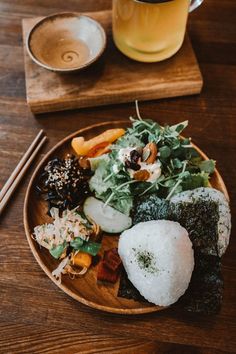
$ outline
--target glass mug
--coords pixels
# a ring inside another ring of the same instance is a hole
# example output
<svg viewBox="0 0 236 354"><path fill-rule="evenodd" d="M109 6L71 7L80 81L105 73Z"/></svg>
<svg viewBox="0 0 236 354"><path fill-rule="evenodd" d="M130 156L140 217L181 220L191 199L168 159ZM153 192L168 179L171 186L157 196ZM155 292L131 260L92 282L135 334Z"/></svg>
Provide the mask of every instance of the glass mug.
<svg viewBox="0 0 236 354"><path fill-rule="evenodd" d="M155 62L167 59L176 53L182 45L185 33L188 14L201 4L204 0L117 0L113 0L112 22L113 26L113 39L118 49L127 56L135 60L143 62Z"/></svg>

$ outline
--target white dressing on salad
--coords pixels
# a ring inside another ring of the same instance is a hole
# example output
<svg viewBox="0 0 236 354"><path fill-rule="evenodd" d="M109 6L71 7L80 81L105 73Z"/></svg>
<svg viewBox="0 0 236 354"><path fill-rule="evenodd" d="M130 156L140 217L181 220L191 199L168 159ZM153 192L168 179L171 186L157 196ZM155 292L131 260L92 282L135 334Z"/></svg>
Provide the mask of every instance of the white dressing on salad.
<svg viewBox="0 0 236 354"><path fill-rule="evenodd" d="M145 181L148 182L153 183L160 177L161 173L161 165L159 161L156 161L156 162L152 164L148 164L144 162L140 162L139 164L141 167L139 170L139 171L144 170L148 171L150 175L150 177ZM128 169L129 174L131 178L133 178L136 171L132 170L133 169Z"/></svg>
<svg viewBox="0 0 236 354"><path fill-rule="evenodd" d="M154 183L160 176L161 174L161 165L160 161L156 161L156 162L152 164L148 164L144 162L142 162L140 163L141 167L141 170L147 170L150 174L150 176L147 181L148 182Z"/></svg>
<svg viewBox="0 0 236 354"><path fill-rule="evenodd" d="M153 164L148 164L145 162L138 161L138 165L142 167L138 171L144 170L148 171L150 175L150 176L146 182L154 183L160 176L161 174L161 165L160 161L156 160ZM118 158L124 165L126 160L130 160L130 152L136 149L135 147L128 147L126 148L121 148L118 153ZM132 169L128 168L127 171L128 171L131 178L133 179L136 171ZM113 171L114 173L118 173L118 169L116 165L113 166Z"/></svg>
<svg viewBox="0 0 236 354"><path fill-rule="evenodd" d="M112 168L114 173L118 173L119 171L118 165L116 164L114 164Z"/></svg>
<svg viewBox="0 0 236 354"><path fill-rule="evenodd" d="M118 153L118 158L124 165L126 160L130 160L130 155L131 151L135 150L135 147L128 147L126 148L121 148Z"/></svg>

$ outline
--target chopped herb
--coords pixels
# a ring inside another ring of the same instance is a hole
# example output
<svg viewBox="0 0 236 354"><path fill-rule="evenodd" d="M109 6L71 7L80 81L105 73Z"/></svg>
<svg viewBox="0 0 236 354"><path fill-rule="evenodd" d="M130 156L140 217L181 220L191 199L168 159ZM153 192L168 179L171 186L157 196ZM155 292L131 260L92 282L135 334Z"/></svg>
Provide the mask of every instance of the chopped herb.
<svg viewBox="0 0 236 354"><path fill-rule="evenodd" d="M96 256L98 253L101 247L101 244L99 243L88 241L89 242L84 242L82 246L78 249L81 251L92 255L92 256Z"/></svg>
<svg viewBox="0 0 236 354"><path fill-rule="evenodd" d="M137 262L141 270L142 269L143 269L149 273L153 273L157 272L157 268L155 266L154 254L151 252L145 250L141 252L137 252L136 256Z"/></svg>
<svg viewBox="0 0 236 354"><path fill-rule="evenodd" d="M60 258L60 257L64 251L66 247L67 246L65 242L64 243L57 246L49 250L50 254L56 259Z"/></svg>
<svg viewBox="0 0 236 354"><path fill-rule="evenodd" d="M70 246L76 250L80 249L80 248L83 244L84 241L79 237L74 238L71 242L70 240Z"/></svg>

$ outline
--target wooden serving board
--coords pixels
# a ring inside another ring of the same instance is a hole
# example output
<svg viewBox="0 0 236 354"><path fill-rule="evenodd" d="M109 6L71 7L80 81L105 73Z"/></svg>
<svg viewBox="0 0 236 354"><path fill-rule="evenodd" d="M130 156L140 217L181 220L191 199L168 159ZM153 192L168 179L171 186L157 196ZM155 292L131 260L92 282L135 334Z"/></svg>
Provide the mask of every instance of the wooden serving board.
<svg viewBox="0 0 236 354"><path fill-rule="evenodd" d="M141 314L159 311L165 309L165 307L160 307L150 303L130 300L117 296L119 283L106 285L97 283L97 266L92 266L84 276L72 280L68 275L64 275L60 284L55 280L51 273L58 265L58 261L54 260L46 248L41 247L32 239L31 235L35 226L46 223L51 221L47 214L47 203L40 197L36 191L36 186L39 180L39 177L48 161L56 157L64 158L69 153L73 153L71 146L71 139L77 136L82 136L87 140L103 132L104 130L114 128L126 128L130 126L130 121L117 121L115 122L109 122L99 123L80 130L72 134L61 141L48 152L37 167L31 179L27 189L24 206L24 223L26 235L31 250L39 265L53 282L62 290L70 296L80 302L93 308L108 312L122 314ZM211 178L211 185L223 193L229 201L228 193L223 180L218 171L216 169ZM102 243L102 251L118 246L118 237L104 233ZM195 145L192 144L205 161L209 158Z"/></svg>
<svg viewBox="0 0 236 354"><path fill-rule="evenodd" d="M108 39L105 51L101 58L95 63L83 71L69 74L61 74L49 71L39 66L32 61L26 50L25 42L30 29L42 18L23 19L23 25L26 89L27 101L30 108L34 113L41 113L109 104L129 102L136 99L141 100L147 100L196 94L200 93L203 83L201 74L192 46L187 35L180 51L173 57L163 62L157 63L140 63L132 60L123 55L113 44L111 33L111 11L103 11L101 12L85 13L100 22L106 31Z"/></svg>

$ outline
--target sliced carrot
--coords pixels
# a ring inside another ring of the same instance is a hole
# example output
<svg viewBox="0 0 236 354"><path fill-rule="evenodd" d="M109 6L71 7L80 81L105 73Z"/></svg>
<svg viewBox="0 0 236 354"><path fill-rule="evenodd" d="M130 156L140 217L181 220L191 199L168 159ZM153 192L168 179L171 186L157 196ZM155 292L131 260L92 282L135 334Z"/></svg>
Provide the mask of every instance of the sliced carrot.
<svg viewBox="0 0 236 354"><path fill-rule="evenodd" d="M73 138L71 143L74 150L78 155L83 156L87 155L90 150L94 147L102 143L107 142L112 143L125 134L125 130L121 128L116 128L118 129L109 129L100 134L93 138L87 141L82 137L79 137Z"/></svg>
<svg viewBox="0 0 236 354"><path fill-rule="evenodd" d="M92 262L92 256L90 254L82 252L78 252L77 254L73 256L72 260L73 264L77 266L89 268Z"/></svg>
<svg viewBox="0 0 236 354"><path fill-rule="evenodd" d="M110 142L105 141L101 143L96 145L90 149L86 155L88 157L96 157L101 155L107 152L109 152Z"/></svg>

